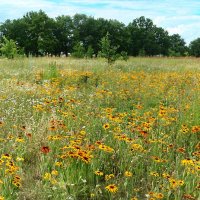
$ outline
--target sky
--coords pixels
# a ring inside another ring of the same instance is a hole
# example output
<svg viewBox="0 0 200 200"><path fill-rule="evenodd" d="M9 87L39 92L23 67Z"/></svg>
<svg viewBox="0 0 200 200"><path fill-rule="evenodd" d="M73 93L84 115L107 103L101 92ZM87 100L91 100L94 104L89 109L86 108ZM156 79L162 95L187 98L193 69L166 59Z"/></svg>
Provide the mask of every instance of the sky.
<svg viewBox="0 0 200 200"><path fill-rule="evenodd" d="M81 14L85 14L92 17L97 18L102 17L106 19L116 19L121 22L127 25L135 19L141 16L144 16L153 20L154 24L167 30L170 35L177 33L181 35L185 40L188 45L192 41L200 36L200 0L0 0L0 22L3 22L7 19L15 19L23 17L23 15L30 11L39 11L40 9L44 11L51 17L55 17L61 15L68 15L72 16L77 13Z"/></svg>

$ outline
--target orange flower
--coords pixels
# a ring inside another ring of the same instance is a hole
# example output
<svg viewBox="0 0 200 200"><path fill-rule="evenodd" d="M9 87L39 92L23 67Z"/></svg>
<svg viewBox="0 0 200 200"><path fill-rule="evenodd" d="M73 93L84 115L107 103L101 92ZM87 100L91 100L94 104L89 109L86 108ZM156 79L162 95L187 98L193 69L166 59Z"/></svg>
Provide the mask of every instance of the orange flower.
<svg viewBox="0 0 200 200"><path fill-rule="evenodd" d="M46 154L50 152L50 148L48 146L44 146L42 147L41 148L41 153L42 151L45 155Z"/></svg>

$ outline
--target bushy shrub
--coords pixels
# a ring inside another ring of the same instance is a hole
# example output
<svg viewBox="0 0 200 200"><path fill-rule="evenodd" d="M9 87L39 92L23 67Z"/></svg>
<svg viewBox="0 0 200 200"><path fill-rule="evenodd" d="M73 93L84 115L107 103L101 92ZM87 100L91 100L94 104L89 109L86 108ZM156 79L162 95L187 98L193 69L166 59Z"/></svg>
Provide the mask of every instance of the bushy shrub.
<svg viewBox="0 0 200 200"><path fill-rule="evenodd" d="M10 59L11 59L17 56L18 52L16 43L12 40L9 40L5 37L3 37L3 41L1 45L0 52L1 50L2 55Z"/></svg>
<svg viewBox="0 0 200 200"><path fill-rule="evenodd" d="M83 58L85 55L85 48L84 48L82 43L80 42L79 42L73 47L73 51L72 56L78 58Z"/></svg>

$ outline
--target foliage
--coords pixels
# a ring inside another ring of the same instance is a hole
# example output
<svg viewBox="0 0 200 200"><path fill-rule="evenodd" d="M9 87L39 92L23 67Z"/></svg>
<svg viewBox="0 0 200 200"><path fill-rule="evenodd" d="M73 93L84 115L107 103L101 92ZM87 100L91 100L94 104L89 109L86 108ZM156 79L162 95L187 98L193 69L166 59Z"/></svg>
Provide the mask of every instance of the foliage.
<svg viewBox="0 0 200 200"><path fill-rule="evenodd" d="M170 42L169 55L172 56L178 57L181 56L185 56L185 55L187 51L186 44L184 40L179 36L181 35L176 34L172 34L174 35L170 36Z"/></svg>
<svg viewBox="0 0 200 200"><path fill-rule="evenodd" d="M87 51L91 45L96 56L101 49L99 45L102 38L108 33L113 46L118 47L116 50L116 54L120 54L121 51L127 52L129 56L137 56L144 52L146 56L165 55L163 56L174 55L187 56L187 48L184 40L177 34L170 36L167 31L162 28L155 25L152 20L143 16L135 19L127 26L124 24L116 20L108 20L101 18L95 19L92 17L82 14L76 14L72 17L67 15L63 15L59 16L54 19L49 17L44 11L41 10L37 12L32 11L25 14L22 18L11 20L7 20L0 25L0 31L2 35L17 42L18 46L23 49L27 56L30 54L34 56L49 55L58 55L71 53L74 46L81 42L81 43Z"/></svg>
<svg viewBox="0 0 200 200"><path fill-rule="evenodd" d="M189 46L191 56L192 55L193 56L200 57L200 38L197 38L197 39L191 42Z"/></svg>
<svg viewBox="0 0 200 200"><path fill-rule="evenodd" d="M0 50L2 54L3 55L8 58L11 59L15 57L16 55L17 57L17 52L18 52L16 43L11 39L12 40L9 40L5 37L3 37L3 44L2 42Z"/></svg>
<svg viewBox="0 0 200 200"><path fill-rule="evenodd" d="M56 65L56 61L55 63L50 63L49 65L41 75L42 80L53 80L57 78L59 78L60 75L57 64Z"/></svg>
<svg viewBox="0 0 200 200"><path fill-rule="evenodd" d="M139 54L138 55L142 57L144 57L146 54L145 50L143 48L139 50Z"/></svg>
<svg viewBox="0 0 200 200"><path fill-rule="evenodd" d="M167 55L168 51L167 51L170 45L169 39L168 32L161 28L157 27L154 25L152 20L148 18L146 18L142 16L142 17L136 19L131 23L127 26L130 35L129 50L129 54L132 55L144 55L144 51L146 56L150 56L162 54L163 55Z"/></svg>
<svg viewBox="0 0 200 200"><path fill-rule="evenodd" d="M100 43L101 49L101 57L106 58L108 64L110 65L115 62L118 57L117 55L117 51L118 47L116 46L112 46L111 41L109 38L109 33L107 33L105 37L102 38Z"/></svg>
<svg viewBox="0 0 200 200"><path fill-rule="evenodd" d="M91 45L89 45L89 46L86 53L86 57L88 58L92 58L94 54L94 51Z"/></svg>
<svg viewBox="0 0 200 200"><path fill-rule="evenodd" d="M122 60L127 61L129 58L127 52L123 51L122 50L121 55Z"/></svg>
<svg viewBox="0 0 200 200"><path fill-rule="evenodd" d="M80 42L78 42L73 48L72 56L76 57L77 58L83 58L85 55L85 48L84 48L82 43Z"/></svg>

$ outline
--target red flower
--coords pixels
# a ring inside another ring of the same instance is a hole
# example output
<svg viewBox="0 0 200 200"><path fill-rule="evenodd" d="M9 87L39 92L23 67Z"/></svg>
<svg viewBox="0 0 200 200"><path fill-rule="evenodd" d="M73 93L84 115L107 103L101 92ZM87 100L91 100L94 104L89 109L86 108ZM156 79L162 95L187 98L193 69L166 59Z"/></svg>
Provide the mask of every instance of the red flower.
<svg viewBox="0 0 200 200"><path fill-rule="evenodd" d="M30 138L32 137L32 134L30 133L26 133L26 136Z"/></svg>
<svg viewBox="0 0 200 200"><path fill-rule="evenodd" d="M50 152L50 148L48 146L44 146L42 147L41 148L41 153L42 151L45 155L46 154Z"/></svg>

